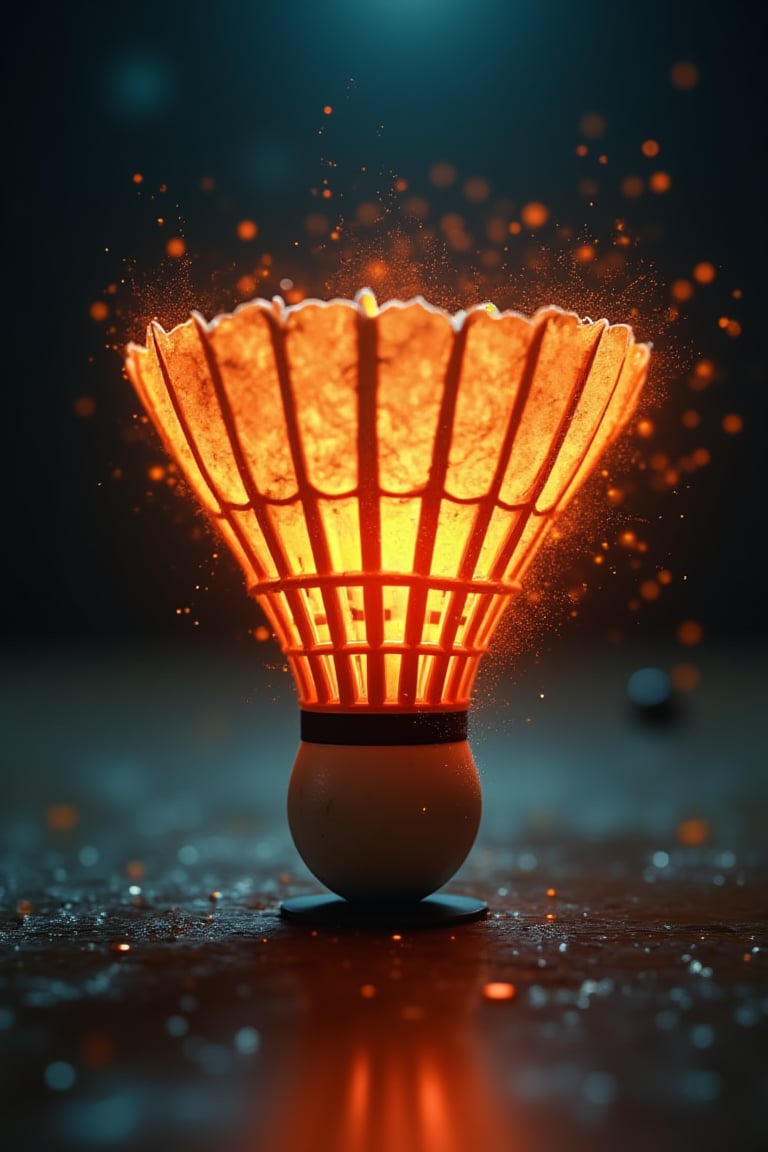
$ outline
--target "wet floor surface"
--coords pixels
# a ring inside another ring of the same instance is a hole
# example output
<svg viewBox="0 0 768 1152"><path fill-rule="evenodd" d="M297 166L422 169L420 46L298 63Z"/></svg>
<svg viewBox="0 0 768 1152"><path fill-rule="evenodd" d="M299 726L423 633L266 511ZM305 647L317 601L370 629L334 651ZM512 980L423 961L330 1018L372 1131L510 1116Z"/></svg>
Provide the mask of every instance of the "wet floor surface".
<svg viewBox="0 0 768 1152"><path fill-rule="evenodd" d="M485 812L475 849L449 889L488 902L486 919L457 926L312 927L282 919L279 904L289 896L322 891L294 853L283 807L298 725L291 689L282 670L229 654L19 653L2 664L4 756L1 823L0 1040L4 1123L13 1152L186 1148L192 1152L529 1152L634 1149L758 1152L768 1141L768 790L764 707L767 663L761 650L725 645L697 655L702 680L669 715L645 715L629 706L625 688L632 671L651 663L671 668L679 653L556 650L540 664L485 681L473 716L471 740L483 781Z"/></svg>

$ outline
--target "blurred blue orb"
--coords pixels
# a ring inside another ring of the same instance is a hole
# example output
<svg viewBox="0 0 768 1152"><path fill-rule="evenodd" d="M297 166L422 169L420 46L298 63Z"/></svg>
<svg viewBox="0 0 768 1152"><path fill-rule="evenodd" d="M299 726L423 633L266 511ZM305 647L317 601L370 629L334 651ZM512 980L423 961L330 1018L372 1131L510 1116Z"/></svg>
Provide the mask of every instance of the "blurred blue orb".
<svg viewBox="0 0 768 1152"><path fill-rule="evenodd" d="M169 62L153 53L141 53L117 58L110 63L106 76L107 102L115 114L128 121L143 121L163 113L172 103L175 91L175 78Z"/></svg>
<svg viewBox="0 0 768 1152"><path fill-rule="evenodd" d="M668 674L658 667L646 667L637 670L629 678L627 685L627 695L633 704L643 709L656 708L670 702L672 695L672 684Z"/></svg>

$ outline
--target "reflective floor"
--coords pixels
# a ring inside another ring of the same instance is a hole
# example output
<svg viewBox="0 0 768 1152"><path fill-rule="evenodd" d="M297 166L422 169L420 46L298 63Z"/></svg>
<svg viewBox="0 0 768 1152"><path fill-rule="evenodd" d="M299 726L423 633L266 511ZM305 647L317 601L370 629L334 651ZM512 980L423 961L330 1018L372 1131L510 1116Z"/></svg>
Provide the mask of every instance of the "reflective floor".
<svg viewBox="0 0 768 1152"><path fill-rule="evenodd" d="M295 855L284 816L285 794L298 731L292 687L278 663L265 669L262 651L15 653L2 664L3 770L0 787L0 1042L4 1123L15 1152L186 1148L192 1152L528 1152L633 1149L758 1152L768 1141L768 920L766 652L727 644L696 653L701 682L660 709L631 703L626 687L633 672L650 665L671 670L679 652L553 646L550 655L507 672L491 669L479 691L470 734L484 788L484 817L476 847L449 889L488 901L486 919L454 927L312 928L279 917L283 898L322 891Z"/></svg>

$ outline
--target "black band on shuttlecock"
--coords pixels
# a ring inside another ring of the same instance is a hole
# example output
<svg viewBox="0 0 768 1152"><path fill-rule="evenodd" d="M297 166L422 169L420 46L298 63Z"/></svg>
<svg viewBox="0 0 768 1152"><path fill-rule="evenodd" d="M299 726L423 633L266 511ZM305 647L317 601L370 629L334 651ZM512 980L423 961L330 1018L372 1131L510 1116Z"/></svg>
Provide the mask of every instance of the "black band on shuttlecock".
<svg viewBox="0 0 768 1152"><path fill-rule="evenodd" d="M459 742L467 739L468 723L468 711L448 712L420 712L364 713L314 712L302 710L300 714L301 726L300 733L302 742L322 744L376 746L420 745Z"/></svg>

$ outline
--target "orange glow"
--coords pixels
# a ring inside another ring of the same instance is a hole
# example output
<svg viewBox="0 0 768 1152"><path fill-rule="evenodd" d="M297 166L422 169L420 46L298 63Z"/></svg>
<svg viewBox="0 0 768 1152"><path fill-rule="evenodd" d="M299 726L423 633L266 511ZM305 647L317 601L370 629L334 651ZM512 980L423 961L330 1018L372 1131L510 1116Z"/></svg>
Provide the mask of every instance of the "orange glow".
<svg viewBox="0 0 768 1152"><path fill-rule="evenodd" d="M606 118L600 114L592 113L583 116L579 122L579 129L582 135L590 139L597 139L605 134L607 127Z"/></svg>
<svg viewBox="0 0 768 1152"><path fill-rule="evenodd" d="M691 429L698 427L701 421L701 415L696 411L688 408L682 415L682 422L684 427Z"/></svg>
<svg viewBox="0 0 768 1152"><path fill-rule="evenodd" d="M470 201L474 203L480 203L486 200L490 194L490 185L484 178L476 177L466 181L463 187L464 196Z"/></svg>
<svg viewBox="0 0 768 1152"><path fill-rule="evenodd" d="M671 670L670 676L675 689L682 692L689 692L698 687L701 681L701 673L698 666L690 663L680 663Z"/></svg>
<svg viewBox="0 0 768 1152"><path fill-rule="evenodd" d="M699 284L710 284L715 280L716 274L716 270L714 265L707 261L701 261L693 268L693 277Z"/></svg>
<svg viewBox="0 0 768 1152"><path fill-rule="evenodd" d="M552 306L529 317L480 304L455 317L420 300L379 304L367 289L354 300L306 301L294 307L258 298L207 324L197 315L168 333L152 322L145 347L128 346L127 373L170 454L243 569L249 592L258 600L293 673L302 709L432 710L467 708L480 659L491 643L497 624L563 509L629 420L647 375L649 352L626 325L586 321Z"/></svg>
<svg viewBox="0 0 768 1152"><path fill-rule="evenodd" d="M514 999L516 995L516 989L513 983L496 981L485 984L482 990L483 996L486 1000L493 1001L508 1001Z"/></svg>
<svg viewBox="0 0 768 1152"><path fill-rule="evenodd" d="M659 154L660 148L657 141L649 139L643 142L641 146L641 150L644 156L649 157L654 157Z"/></svg>
<svg viewBox="0 0 768 1152"><path fill-rule="evenodd" d="M582 244L574 250L574 259L577 263L584 264L590 263L596 259L597 253L596 248L590 244Z"/></svg>
<svg viewBox="0 0 768 1152"><path fill-rule="evenodd" d="M107 319L109 315L109 307L102 301L96 301L90 306L89 313L90 317L95 321L102 321Z"/></svg>
<svg viewBox="0 0 768 1152"><path fill-rule="evenodd" d="M697 66L689 61L680 61L675 63L670 71L670 81L673 86L681 90L689 91L695 88L699 82L699 72Z"/></svg>
<svg viewBox="0 0 768 1152"><path fill-rule="evenodd" d="M455 166L449 163L444 162L440 162L432 165L429 171L429 177L430 181L435 187L444 188L449 187L455 182L457 175Z"/></svg>
<svg viewBox="0 0 768 1152"><path fill-rule="evenodd" d="M656 171L649 178L649 187L655 193L660 194L669 191L672 182L669 174L663 171Z"/></svg>
<svg viewBox="0 0 768 1152"><path fill-rule="evenodd" d="M707 820L697 817L683 819L678 825L677 834L678 841L684 846L693 847L705 845L710 837L710 828Z"/></svg>
<svg viewBox="0 0 768 1152"><path fill-rule="evenodd" d="M735 435L739 433L743 430L743 419L738 413L728 413L723 417L722 424L723 430L730 435Z"/></svg>
<svg viewBox="0 0 768 1152"><path fill-rule="evenodd" d="M718 326L727 333L730 337L738 337L741 333L741 326L739 322L734 319L724 316L719 319Z"/></svg>
<svg viewBox="0 0 768 1152"><path fill-rule="evenodd" d="M703 628L699 622L691 620L681 622L677 629L677 637L680 643L686 646L696 646L703 640Z"/></svg>
<svg viewBox="0 0 768 1152"><path fill-rule="evenodd" d="M254 239L258 234L258 225L252 220L246 219L239 222L237 228L237 232L238 238L244 241L249 241Z"/></svg>
<svg viewBox="0 0 768 1152"><path fill-rule="evenodd" d="M636 199L642 196L645 190L645 184L641 177L635 175L631 175L624 178L621 184L621 191L627 198Z"/></svg>
<svg viewBox="0 0 768 1152"><path fill-rule="evenodd" d="M82 1056L84 1061L89 1067L101 1069L107 1067L113 1062L115 1053L114 1043L108 1035L100 1033L89 1033L82 1042Z"/></svg>
<svg viewBox="0 0 768 1152"><path fill-rule="evenodd" d="M304 226L308 235L315 237L324 236L330 229L330 224L328 218L320 213L311 213L304 219Z"/></svg>
<svg viewBox="0 0 768 1152"><path fill-rule="evenodd" d="M323 109L323 113L326 115L331 115L333 110L332 106L330 105L325 105Z"/></svg>
<svg viewBox="0 0 768 1152"><path fill-rule="evenodd" d="M81 418L91 418L95 413L96 409L96 405L93 397L87 395L83 395L76 398L73 405L74 410L76 415Z"/></svg>
<svg viewBox="0 0 768 1152"><path fill-rule="evenodd" d="M672 297L678 301L684 301L690 299L693 295L693 285L688 279L677 279L672 284L670 290Z"/></svg>
<svg viewBox="0 0 768 1152"><path fill-rule="evenodd" d="M49 806L46 811L46 824L51 829L61 831L63 830L67 831L71 830L77 826L79 819L79 814L77 808L73 805L69 803L56 803Z"/></svg>
<svg viewBox="0 0 768 1152"><path fill-rule="evenodd" d="M165 248L166 254L172 258L178 258L184 256L187 250L186 242L181 237L172 237L167 242Z"/></svg>
<svg viewBox="0 0 768 1152"><path fill-rule="evenodd" d="M270 633L268 628L263 625L258 625L253 631L254 638L260 642L267 642L270 638Z"/></svg>
<svg viewBox="0 0 768 1152"><path fill-rule="evenodd" d="M523 206L521 210L521 218L524 225L529 228L536 229L544 225L549 218L549 210L543 203L532 201Z"/></svg>
<svg viewBox="0 0 768 1152"><path fill-rule="evenodd" d="M660 586L656 580L646 580L641 583L639 591L641 596L644 600L651 601L658 599L661 593Z"/></svg>

